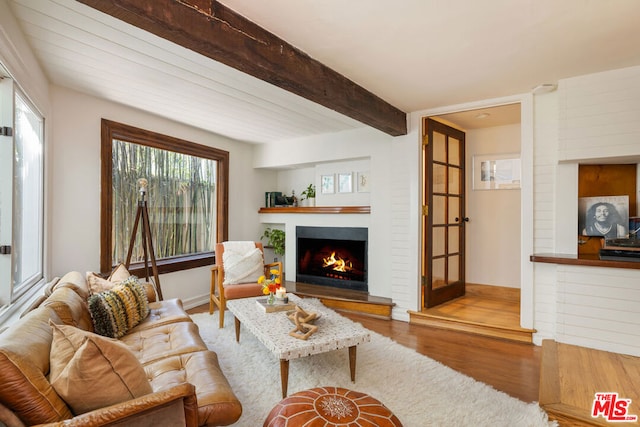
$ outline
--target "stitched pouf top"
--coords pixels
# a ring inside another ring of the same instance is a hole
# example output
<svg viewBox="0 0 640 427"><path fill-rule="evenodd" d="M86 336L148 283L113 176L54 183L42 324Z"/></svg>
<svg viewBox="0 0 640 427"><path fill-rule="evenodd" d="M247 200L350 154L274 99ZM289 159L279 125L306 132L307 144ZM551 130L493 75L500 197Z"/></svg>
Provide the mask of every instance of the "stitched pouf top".
<svg viewBox="0 0 640 427"><path fill-rule="evenodd" d="M320 387L306 390L296 393L284 399L273 408L264 423L264 427L288 427L305 426L312 427L316 426L331 427L397 427L402 425L396 416L385 406L381 402L367 394L337 387Z"/></svg>

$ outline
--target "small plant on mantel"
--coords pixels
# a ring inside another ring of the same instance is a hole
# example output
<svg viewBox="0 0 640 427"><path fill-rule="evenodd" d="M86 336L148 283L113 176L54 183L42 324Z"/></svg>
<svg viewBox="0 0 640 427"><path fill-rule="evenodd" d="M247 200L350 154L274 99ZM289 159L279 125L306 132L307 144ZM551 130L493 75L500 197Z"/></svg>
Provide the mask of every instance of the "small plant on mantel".
<svg viewBox="0 0 640 427"><path fill-rule="evenodd" d="M314 184L309 184L308 186L301 194L304 198L308 199L315 198L316 196L316 189Z"/></svg>
<svg viewBox="0 0 640 427"><path fill-rule="evenodd" d="M267 241L267 245L273 248L275 254L278 255L283 256L285 252L285 231L277 229L266 228L261 238L261 240L266 237Z"/></svg>
<svg viewBox="0 0 640 427"><path fill-rule="evenodd" d="M316 188L314 184L309 184L307 188L301 193L302 198L303 197L302 201L306 200L305 206L311 207L315 206Z"/></svg>

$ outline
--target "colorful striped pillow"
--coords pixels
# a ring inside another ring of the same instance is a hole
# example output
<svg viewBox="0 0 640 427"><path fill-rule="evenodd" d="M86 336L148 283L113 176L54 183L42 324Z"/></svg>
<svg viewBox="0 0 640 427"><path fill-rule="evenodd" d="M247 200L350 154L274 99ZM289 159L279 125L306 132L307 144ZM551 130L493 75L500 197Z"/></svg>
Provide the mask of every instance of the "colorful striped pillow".
<svg viewBox="0 0 640 427"><path fill-rule="evenodd" d="M110 289L90 296L88 300L89 309L94 325L95 332L101 335L113 338L120 338L147 317L149 313L149 309L147 297L144 286L140 284L136 276L132 276Z"/></svg>

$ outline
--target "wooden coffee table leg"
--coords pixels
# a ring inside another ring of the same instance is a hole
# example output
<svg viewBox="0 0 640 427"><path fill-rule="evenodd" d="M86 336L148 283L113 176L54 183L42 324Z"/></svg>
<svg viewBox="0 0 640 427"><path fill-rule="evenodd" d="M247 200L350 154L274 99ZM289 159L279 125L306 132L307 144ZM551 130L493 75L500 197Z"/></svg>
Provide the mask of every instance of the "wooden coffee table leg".
<svg viewBox="0 0 640 427"><path fill-rule="evenodd" d="M350 369L351 381L355 383L356 365L356 346L350 346L349 349L349 361Z"/></svg>
<svg viewBox="0 0 640 427"><path fill-rule="evenodd" d="M289 364L289 360L280 359L280 364L281 383L282 393L282 398L285 398L287 396L288 382Z"/></svg>
<svg viewBox="0 0 640 427"><path fill-rule="evenodd" d="M239 342L240 334L240 330L241 324L240 320L236 317L234 317L235 325L235 331L236 341Z"/></svg>

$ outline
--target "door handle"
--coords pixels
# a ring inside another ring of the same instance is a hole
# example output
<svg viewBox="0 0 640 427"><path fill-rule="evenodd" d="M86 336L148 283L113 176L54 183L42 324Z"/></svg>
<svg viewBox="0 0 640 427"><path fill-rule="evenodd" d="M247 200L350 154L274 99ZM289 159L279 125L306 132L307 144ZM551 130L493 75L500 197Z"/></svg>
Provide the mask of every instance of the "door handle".
<svg viewBox="0 0 640 427"><path fill-rule="evenodd" d="M464 217L463 220L465 222L469 222L469 218L468 217ZM455 217L455 222L459 222L460 220L460 218L459 217Z"/></svg>

